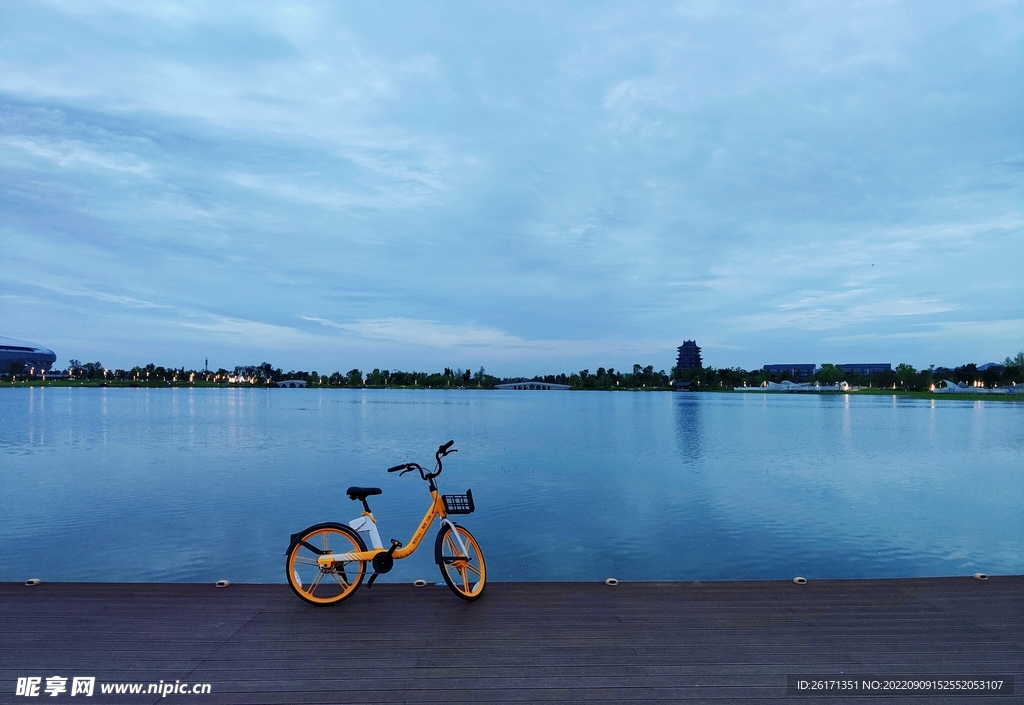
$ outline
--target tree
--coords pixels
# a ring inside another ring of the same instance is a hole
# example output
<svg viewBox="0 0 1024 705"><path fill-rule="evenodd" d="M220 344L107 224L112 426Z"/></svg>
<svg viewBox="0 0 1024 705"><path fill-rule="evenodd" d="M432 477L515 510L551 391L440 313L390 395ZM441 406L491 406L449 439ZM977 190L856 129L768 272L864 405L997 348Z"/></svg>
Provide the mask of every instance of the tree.
<svg viewBox="0 0 1024 705"><path fill-rule="evenodd" d="M1003 364L1004 368L1004 377L1007 382L1019 382L1024 380L1024 352L1020 352L1012 358L1007 357Z"/></svg>
<svg viewBox="0 0 1024 705"><path fill-rule="evenodd" d="M997 386L1002 376L1003 370L1002 366L994 366L986 369L980 373L983 383L986 388L992 388Z"/></svg>
<svg viewBox="0 0 1024 705"><path fill-rule="evenodd" d="M741 368L730 368L726 369L717 369L717 376L719 377L721 386L729 389L742 386L747 377L746 371Z"/></svg>
<svg viewBox="0 0 1024 705"><path fill-rule="evenodd" d="M901 388L913 388L917 380L917 371L912 365L905 363L901 363L896 366L895 372L898 383Z"/></svg>
<svg viewBox="0 0 1024 705"><path fill-rule="evenodd" d="M975 381L979 379L979 375L976 363L972 363L961 366L954 369L954 373L958 382L963 382L969 386L973 385Z"/></svg>
<svg viewBox="0 0 1024 705"><path fill-rule="evenodd" d="M81 366L83 375L88 379L98 379L103 378L104 366L98 361L96 362L86 363Z"/></svg>
<svg viewBox="0 0 1024 705"><path fill-rule="evenodd" d="M870 374L870 385L880 389L893 389L897 381L896 371L891 370L883 370Z"/></svg>
<svg viewBox="0 0 1024 705"><path fill-rule="evenodd" d="M352 369L347 373L346 378L349 386L356 387L362 386L363 382L363 377L361 371L358 369Z"/></svg>
<svg viewBox="0 0 1024 705"><path fill-rule="evenodd" d="M265 383L271 381L282 378L283 374L280 368L276 369L268 362L264 362L255 367L255 376Z"/></svg>
<svg viewBox="0 0 1024 705"><path fill-rule="evenodd" d="M830 363L823 363L815 376L819 383L827 385L833 385L842 380L843 376L843 371L835 365Z"/></svg>

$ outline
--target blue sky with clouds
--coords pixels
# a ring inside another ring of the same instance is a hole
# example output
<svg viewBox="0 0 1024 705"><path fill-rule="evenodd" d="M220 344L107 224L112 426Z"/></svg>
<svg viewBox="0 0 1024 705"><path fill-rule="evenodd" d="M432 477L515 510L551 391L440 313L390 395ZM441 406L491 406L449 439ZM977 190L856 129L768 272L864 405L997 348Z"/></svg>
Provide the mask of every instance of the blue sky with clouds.
<svg viewBox="0 0 1024 705"><path fill-rule="evenodd" d="M268 361L289 370L486 368L497 375L528 374L649 364L668 370L683 339L698 339L707 365L752 367L773 362L907 361L917 366L998 360L1024 349L1024 7L1021 2L565 3L229 3L40 2L0 4L0 334L52 346L63 366L70 356L118 367L148 363L212 368Z"/></svg>

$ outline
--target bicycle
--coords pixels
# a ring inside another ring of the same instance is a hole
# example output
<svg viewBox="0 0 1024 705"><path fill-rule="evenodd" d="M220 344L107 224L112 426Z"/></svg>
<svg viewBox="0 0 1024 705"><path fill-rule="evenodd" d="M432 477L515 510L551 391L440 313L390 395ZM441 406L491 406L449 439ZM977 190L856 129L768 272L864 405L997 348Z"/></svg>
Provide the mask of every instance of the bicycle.
<svg viewBox="0 0 1024 705"><path fill-rule="evenodd" d="M442 472L442 458L458 450L452 448L454 440L439 446L435 456L436 464L433 472L426 472L418 463L406 463L389 468L388 473L399 472L399 476L416 470L428 484L432 502L407 546L393 538L389 549L383 548L375 519L368 505L367 497L382 494L382 489L374 487L349 487L345 492L352 501L362 501L364 510L361 516L345 524L328 522L313 525L291 536L286 556L286 572L291 589L302 599L314 605L336 604L350 597L362 583L369 563L374 571L366 585L369 590L378 576L390 572L396 560L404 558L416 551L436 516L441 524L435 542L435 561L447 586L460 598L470 601L481 598L486 578L484 557L477 541L469 531L449 519L449 515L471 514L475 509L472 492L469 488L464 495L439 495L435 480ZM371 546L368 550L362 536L363 532L370 537Z"/></svg>

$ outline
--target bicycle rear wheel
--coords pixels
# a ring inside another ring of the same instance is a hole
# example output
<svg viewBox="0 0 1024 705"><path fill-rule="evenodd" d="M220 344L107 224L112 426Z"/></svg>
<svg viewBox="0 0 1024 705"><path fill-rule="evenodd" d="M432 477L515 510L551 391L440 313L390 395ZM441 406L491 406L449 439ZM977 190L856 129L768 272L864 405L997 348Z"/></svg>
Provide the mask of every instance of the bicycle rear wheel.
<svg viewBox="0 0 1024 705"><path fill-rule="evenodd" d="M365 550L365 544L355 531L341 524L327 523L312 526L303 531L288 553L286 559L286 572L291 589L304 601L317 605L335 604L351 596L361 583L365 575L365 561L336 561L332 566L322 566L317 563L318 552L340 554Z"/></svg>
<svg viewBox="0 0 1024 705"><path fill-rule="evenodd" d="M471 601L479 598L482 594L485 584L486 572L483 554L476 540L467 529L456 524L454 533L448 524L444 524L438 534L437 543L440 549L438 553L439 568L444 581L453 592L462 599ZM456 537L455 532L465 547L464 553Z"/></svg>

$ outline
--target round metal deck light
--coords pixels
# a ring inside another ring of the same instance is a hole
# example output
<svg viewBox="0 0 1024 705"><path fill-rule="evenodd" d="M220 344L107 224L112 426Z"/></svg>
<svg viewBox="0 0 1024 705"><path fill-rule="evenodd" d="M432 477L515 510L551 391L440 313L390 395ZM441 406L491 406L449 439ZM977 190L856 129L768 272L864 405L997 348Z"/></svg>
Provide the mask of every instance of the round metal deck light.
<svg viewBox="0 0 1024 705"><path fill-rule="evenodd" d="M984 573L978 572L973 575L974 579L983 581L988 580L988 576Z"/></svg>
<svg viewBox="0 0 1024 705"><path fill-rule="evenodd" d="M37 578L32 578L25 581L25 585L28 586L36 586L40 584L41 584L41 580Z"/></svg>
<svg viewBox="0 0 1024 705"><path fill-rule="evenodd" d="M616 578L610 577L604 581L605 585L610 586L616 586L620 583L619 582Z"/></svg>
<svg viewBox="0 0 1024 705"><path fill-rule="evenodd" d="M807 579L803 577L799 576L793 578L793 582L796 584L801 585L807 584Z"/></svg>
<svg viewBox="0 0 1024 705"><path fill-rule="evenodd" d="M230 581L226 580L220 580L215 583L215 587L220 588L225 588L230 586Z"/></svg>
<svg viewBox="0 0 1024 705"><path fill-rule="evenodd" d="M423 579L418 579L413 582L414 587L423 587L427 586L427 581Z"/></svg>

